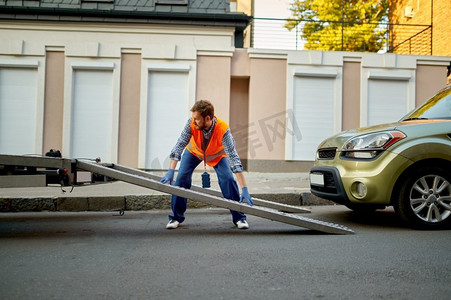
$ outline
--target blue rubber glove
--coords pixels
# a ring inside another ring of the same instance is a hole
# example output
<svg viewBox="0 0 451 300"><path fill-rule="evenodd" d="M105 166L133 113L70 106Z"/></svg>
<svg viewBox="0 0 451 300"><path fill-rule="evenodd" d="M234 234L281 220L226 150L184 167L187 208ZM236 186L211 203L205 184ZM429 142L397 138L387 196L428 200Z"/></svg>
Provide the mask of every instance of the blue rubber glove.
<svg viewBox="0 0 451 300"><path fill-rule="evenodd" d="M168 182L172 185L175 170L173 169L169 169L166 175L163 177L162 178L160 182L164 184Z"/></svg>
<svg viewBox="0 0 451 300"><path fill-rule="evenodd" d="M239 203L242 203L244 198L245 200L246 198L246 200L249 205L249 206L253 206L253 202L251 197L248 191L248 189L247 187L243 187L242 190L242 192Z"/></svg>

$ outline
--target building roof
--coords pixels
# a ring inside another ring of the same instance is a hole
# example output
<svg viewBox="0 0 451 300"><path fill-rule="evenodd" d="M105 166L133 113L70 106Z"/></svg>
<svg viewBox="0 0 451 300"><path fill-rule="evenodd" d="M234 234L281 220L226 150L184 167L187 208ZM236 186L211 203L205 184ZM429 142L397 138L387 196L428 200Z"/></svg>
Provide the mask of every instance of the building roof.
<svg viewBox="0 0 451 300"><path fill-rule="evenodd" d="M253 18L243 13L230 13L229 2L222 0L99 0L0 0L0 20L19 20L87 22L130 23L179 25L208 26L235 27L236 36L235 42L237 47L242 46L242 33Z"/></svg>
<svg viewBox="0 0 451 300"><path fill-rule="evenodd" d="M14 19L64 21L83 21L116 22L162 23L219 26L232 26L240 30L244 30L252 18L242 13L230 13L227 1L211 0L98 0L0 0L0 19Z"/></svg>

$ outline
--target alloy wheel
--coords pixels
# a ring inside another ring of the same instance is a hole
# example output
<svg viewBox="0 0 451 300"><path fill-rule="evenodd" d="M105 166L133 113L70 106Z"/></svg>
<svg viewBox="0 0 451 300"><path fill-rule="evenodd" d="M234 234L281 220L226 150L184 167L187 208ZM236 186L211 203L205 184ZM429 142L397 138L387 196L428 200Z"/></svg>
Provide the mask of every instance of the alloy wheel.
<svg viewBox="0 0 451 300"><path fill-rule="evenodd" d="M436 223L444 221L451 216L451 184L443 177L436 175L427 175L419 178L412 186L410 193L410 205L413 212L419 219L429 223Z"/></svg>

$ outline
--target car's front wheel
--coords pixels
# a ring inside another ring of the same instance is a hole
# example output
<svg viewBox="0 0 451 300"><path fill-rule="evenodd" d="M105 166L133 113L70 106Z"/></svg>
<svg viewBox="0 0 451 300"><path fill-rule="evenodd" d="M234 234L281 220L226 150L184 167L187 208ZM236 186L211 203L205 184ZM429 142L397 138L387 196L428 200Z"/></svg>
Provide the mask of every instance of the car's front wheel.
<svg viewBox="0 0 451 300"><path fill-rule="evenodd" d="M394 204L394 208L400 217L416 228L423 229L440 229L449 227L451 224L451 176L448 170L440 167L434 167L421 167L411 173L401 187L398 199Z"/></svg>

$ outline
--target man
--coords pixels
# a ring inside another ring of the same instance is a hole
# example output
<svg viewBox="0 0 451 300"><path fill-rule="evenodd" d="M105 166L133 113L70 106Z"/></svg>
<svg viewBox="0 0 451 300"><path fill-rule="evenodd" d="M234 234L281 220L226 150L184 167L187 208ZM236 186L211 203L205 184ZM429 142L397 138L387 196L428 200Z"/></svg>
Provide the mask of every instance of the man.
<svg viewBox="0 0 451 300"><path fill-rule="evenodd" d="M170 166L168 172L161 180L162 183L172 183L177 163L181 160L180 166L175 184L177 186L189 189L191 186L193 170L203 161L215 170L222 193L225 198L241 202L246 199L247 203L252 206L253 202L247 188L240 159L235 148L235 143L228 125L214 115L214 107L209 101L201 100L195 103L191 109L192 117L188 121L170 154ZM176 229L185 219L184 215L187 205L187 199L173 195L171 205L173 214L169 216L169 222L166 227L168 229ZM248 229L249 226L243 213L231 210L232 220L235 225L240 229ZM233 176L234 172L239 184L242 188L242 193L240 198L238 186Z"/></svg>

